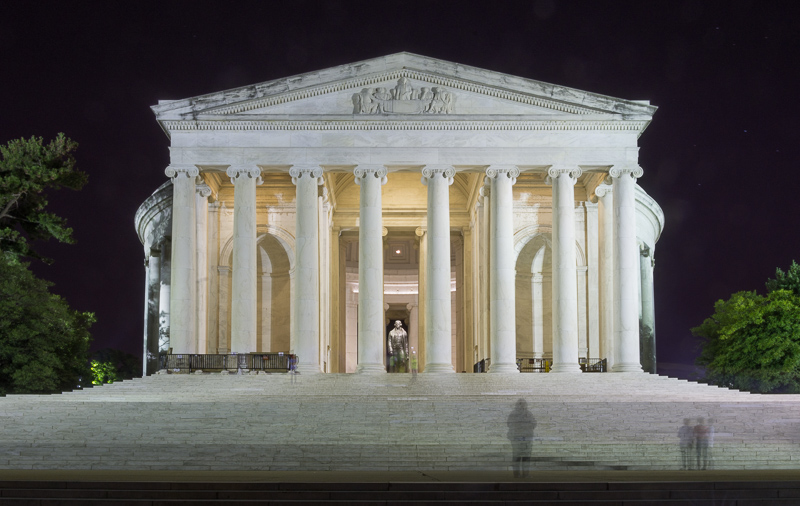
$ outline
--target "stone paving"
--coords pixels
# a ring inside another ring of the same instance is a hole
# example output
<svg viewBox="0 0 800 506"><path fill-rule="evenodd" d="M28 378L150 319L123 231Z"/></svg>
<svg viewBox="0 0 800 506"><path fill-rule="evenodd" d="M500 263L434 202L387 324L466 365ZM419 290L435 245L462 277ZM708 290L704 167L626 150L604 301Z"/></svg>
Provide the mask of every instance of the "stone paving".
<svg viewBox="0 0 800 506"><path fill-rule="evenodd" d="M419 375L415 381L409 374L370 376L340 374L297 377L294 385L286 374L258 375L181 374L159 375L65 394L46 396L10 396L0 399L0 469L62 469L242 471L508 471L511 450L505 422L518 398L525 398L537 421L533 447L533 467L542 470L680 470L677 432L684 418L711 417L715 419L714 469L800 469L797 444L800 439L800 396L769 396L750 394L652 375L607 373L571 375L541 374L498 375L482 374Z"/></svg>

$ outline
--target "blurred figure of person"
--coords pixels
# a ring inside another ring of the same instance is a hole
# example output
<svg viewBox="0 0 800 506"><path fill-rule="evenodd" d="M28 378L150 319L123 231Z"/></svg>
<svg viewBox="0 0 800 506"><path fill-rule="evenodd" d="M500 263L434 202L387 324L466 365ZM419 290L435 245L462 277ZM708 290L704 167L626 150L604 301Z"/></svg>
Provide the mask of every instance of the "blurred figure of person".
<svg viewBox="0 0 800 506"><path fill-rule="evenodd" d="M690 423L690 419L686 417L683 421L683 425L679 429L678 434L681 458L681 470L689 470L692 468L693 452L694 430Z"/></svg>
<svg viewBox="0 0 800 506"><path fill-rule="evenodd" d="M416 380L418 369L418 361L417 357L416 352L412 347L410 362L410 364L412 375L412 381Z"/></svg>
<svg viewBox="0 0 800 506"><path fill-rule="evenodd" d="M296 377L298 373L297 370L297 356L293 354L289 356L288 362L289 370L288 372L290 376L292 385L296 382Z"/></svg>
<svg viewBox="0 0 800 506"><path fill-rule="evenodd" d="M697 423L693 429L697 458L697 469L707 470L708 454L709 428L705 424L704 418L698 418Z"/></svg>
<svg viewBox="0 0 800 506"><path fill-rule="evenodd" d="M536 420L528 408L527 403L524 399L520 398L516 403L514 410L510 414L507 421L508 429L508 438L512 447L512 466L515 477L524 477L528 476L533 435L536 424Z"/></svg>
<svg viewBox="0 0 800 506"><path fill-rule="evenodd" d="M707 465L708 469L713 469L713 451L715 430L714 425L714 419L710 418L707 420L708 435L707 442L708 440L707 450Z"/></svg>

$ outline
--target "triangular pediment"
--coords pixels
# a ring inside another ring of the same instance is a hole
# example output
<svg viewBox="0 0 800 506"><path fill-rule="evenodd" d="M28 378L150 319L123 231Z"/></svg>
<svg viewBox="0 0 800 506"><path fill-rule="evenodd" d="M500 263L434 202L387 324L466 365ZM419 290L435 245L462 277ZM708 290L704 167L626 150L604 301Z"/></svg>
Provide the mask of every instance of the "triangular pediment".
<svg viewBox="0 0 800 506"><path fill-rule="evenodd" d="M387 56L221 92L176 101L162 101L152 108L160 121L235 119L251 120L302 117L409 117L432 118L446 116L473 116L503 118L536 117L544 119L571 117L576 119L603 116L650 118L656 108L645 102L619 99L408 53L399 53Z"/></svg>

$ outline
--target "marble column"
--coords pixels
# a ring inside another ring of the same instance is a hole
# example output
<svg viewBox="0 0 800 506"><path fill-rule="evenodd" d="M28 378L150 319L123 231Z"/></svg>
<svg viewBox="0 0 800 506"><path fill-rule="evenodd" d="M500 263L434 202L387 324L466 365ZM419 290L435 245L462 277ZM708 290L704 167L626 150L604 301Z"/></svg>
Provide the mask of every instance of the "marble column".
<svg viewBox="0 0 800 506"><path fill-rule="evenodd" d="M426 334L425 325L427 320L426 315L427 288L428 258L428 240L427 227L419 227L414 231L418 241L419 255L418 280L418 298L417 319L418 325L417 329L418 343L418 372L424 372L426 361Z"/></svg>
<svg viewBox="0 0 800 506"><path fill-rule="evenodd" d="M170 165L165 171L166 176L172 178L173 188L172 242L170 312L170 346L175 354L189 354L196 353L196 331L195 322L196 316L195 301L196 279L195 236L196 232L195 215L195 179L200 174L196 166L180 166Z"/></svg>
<svg viewBox="0 0 800 506"><path fill-rule="evenodd" d="M551 372L558 373L581 373L579 364L577 315L578 311L575 233L574 186L582 171L578 168L553 167L548 170L548 179L553 188L552 276L553 328L553 364Z"/></svg>
<svg viewBox="0 0 800 506"><path fill-rule="evenodd" d="M253 166L232 166L227 169L227 174L234 185L234 209L231 311L231 329L230 344L231 352L238 353L257 352L257 277L256 186L262 183L260 168Z"/></svg>
<svg viewBox="0 0 800 506"><path fill-rule="evenodd" d="M613 182L614 233L615 243L614 253L615 335L616 352L614 372L641 372L639 345L638 295L639 265L636 235L635 192L636 179L644 173L638 165L629 167L612 167L609 172Z"/></svg>
<svg viewBox="0 0 800 506"><path fill-rule="evenodd" d="M544 342L543 301L543 280L544 276L540 273L533 273L532 278L533 320L532 328L533 340L533 358L539 359L543 358Z"/></svg>
<svg viewBox="0 0 800 506"><path fill-rule="evenodd" d="M381 186L387 183L387 169L382 166L358 166L354 171L355 181L360 187L359 233L358 354L357 373L385 374L383 342L385 333L383 291L383 238Z"/></svg>
<svg viewBox="0 0 800 506"><path fill-rule="evenodd" d="M230 340L230 323L229 319L230 315L229 306L231 287L230 288L231 268L228 266L218 266L219 303L218 306L218 330L217 353L222 354L230 353L231 349Z"/></svg>
<svg viewBox="0 0 800 506"><path fill-rule="evenodd" d="M296 211L295 280L294 295L292 307L295 317L295 340L294 353L298 355L298 369L301 373L310 374L320 373L319 352L320 341L319 266L318 188L323 183L321 166L293 166L289 171L296 188Z"/></svg>
<svg viewBox="0 0 800 506"><path fill-rule="evenodd" d="M208 200L212 193L212 189L198 178L196 189L196 266L197 271L196 300L197 315L196 319L197 337L197 353L204 354L208 353L208 347L207 343L208 335L207 329L208 301Z"/></svg>
<svg viewBox="0 0 800 506"><path fill-rule="evenodd" d="M600 303L600 358L606 358L609 369L614 366L615 348L614 343L615 339L614 330L614 247L613 224L613 197L611 181L607 179L607 182L596 187L595 192L598 203L598 232L600 245L599 252L600 273L599 277Z"/></svg>
<svg viewBox="0 0 800 506"><path fill-rule="evenodd" d="M155 373L157 369L158 363L159 310L160 306L160 276L161 264L160 259L161 251L152 249L146 260L146 274L145 329L144 351L143 362L143 375L149 375Z"/></svg>
<svg viewBox="0 0 800 506"><path fill-rule="evenodd" d="M425 373L453 373L451 345L452 336L451 325L451 282L450 251L449 187L453 182L455 171L452 166L440 165L428 165L422 171L422 183L427 186L427 244L425 306Z"/></svg>
<svg viewBox="0 0 800 506"><path fill-rule="evenodd" d="M642 366L645 372L656 374L656 368L655 314L654 303L653 271L654 265L654 258L652 250L645 244L640 249L640 266L642 318L642 328L645 332L640 337L640 357Z"/></svg>
<svg viewBox="0 0 800 506"><path fill-rule="evenodd" d="M158 317L158 351L166 353L170 347L170 315L171 293L171 239L165 239L161 245L160 268L159 302Z"/></svg>
<svg viewBox="0 0 800 506"><path fill-rule="evenodd" d="M491 182L490 243L490 312L491 362L488 373L518 373L516 362L515 276L515 262L513 244L513 200L512 187L519 173L518 167L497 165L486 168L486 176Z"/></svg>
<svg viewBox="0 0 800 506"><path fill-rule="evenodd" d="M419 362L418 314L418 303L415 301L406 305L406 308L409 312L409 330L408 334L409 350L409 354L416 354Z"/></svg>

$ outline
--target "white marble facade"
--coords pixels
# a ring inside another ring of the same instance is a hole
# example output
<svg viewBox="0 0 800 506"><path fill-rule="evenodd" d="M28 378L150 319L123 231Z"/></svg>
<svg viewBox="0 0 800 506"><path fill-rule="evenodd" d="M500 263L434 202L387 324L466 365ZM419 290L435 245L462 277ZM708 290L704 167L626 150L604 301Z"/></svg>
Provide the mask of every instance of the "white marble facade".
<svg viewBox="0 0 800 506"><path fill-rule="evenodd" d="M145 374L153 373L158 353L297 352L304 372L352 372L376 374L385 372L387 324L401 318L423 373L472 372L475 364L489 358L491 373L515 373L518 359L544 358L552 362L554 373L580 373L579 359L606 359L614 372L636 372L655 368L654 256L665 216L637 182L647 174L638 164L638 140L657 109L646 101L618 99L411 54L397 54L189 99L160 101L152 110L169 139L171 161L165 172L169 180L140 206L135 223L145 251Z"/></svg>

